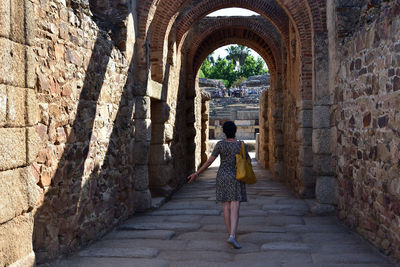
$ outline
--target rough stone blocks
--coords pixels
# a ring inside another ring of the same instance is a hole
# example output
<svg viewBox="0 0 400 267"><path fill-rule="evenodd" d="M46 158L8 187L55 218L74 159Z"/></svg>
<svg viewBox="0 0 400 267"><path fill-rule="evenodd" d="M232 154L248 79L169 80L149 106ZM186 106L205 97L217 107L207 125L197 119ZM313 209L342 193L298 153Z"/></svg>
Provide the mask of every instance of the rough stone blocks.
<svg viewBox="0 0 400 267"><path fill-rule="evenodd" d="M20 127L25 125L25 98L26 90L22 88L13 87L11 86L7 86L7 123L9 126L16 127Z"/></svg>
<svg viewBox="0 0 400 267"><path fill-rule="evenodd" d="M337 202L337 190L338 190L337 186L338 186L336 177L331 176L319 176L321 177L317 177L316 184L316 197L319 203L326 204L336 204Z"/></svg>
<svg viewBox="0 0 400 267"><path fill-rule="evenodd" d="M329 154L331 151L331 146L330 131L332 131L328 128L324 129L314 129L312 135L313 142L312 143L312 147L313 153L320 154Z"/></svg>
<svg viewBox="0 0 400 267"><path fill-rule="evenodd" d="M163 124L152 124L152 128L151 143L154 144L163 144L165 141L165 125Z"/></svg>
<svg viewBox="0 0 400 267"><path fill-rule="evenodd" d="M315 185L315 178L313 170L311 167L308 167L298 166L296 170L297 175L300 181L302 181L302 184L307 187L310 187Z"/></svg>
<svg viewBox="0 0 400 267"><path fill-rule="evenodd" d="M144 211L150 208L151 206L151 194L149 190L145 190L143 191L134 191L134 206L136 211Z"/></svg>
<svg viewBox="0 0 400 267"><path fill-rule="evenodd" d="M6 39L0 37L0 83L12 85L18 87L25 88L25 46L18 44Z"/></svg>
<svg viewBox="0 0 400 267"><path fill-rule="evenodd" d="M163 186L168 184L170 178L170 174L172 170L172 169L171 165L164 164L162 165L150 165L150 179L149 183L154 186L154 185L159 186Z"/></svg>
<svg viewBox="0 0 400 267"><path fill-rule="evenodd" d="M314 163L313 168L316 175L321 176L328 176L332 175L332 156L330 155L314 154L313 163Z"/></svg>
<svg viewBox="0 0 400 267"><path fill-rule="evenodd" d="M312 148L309 146L304 146L299 148L299 154L298 159L300 163L302 163L303 166L305 166L309 167L313 165L313 157Z"/></svg>
<svg viewBox="0 0 400 267"><path fill-rule="evenodd" d="M41 141L39 135L36 131L35 127L30 127L26 129L27 133L27 158L26 160L28 164L32 163L36 158L41 147Z"/></svg>
<svg viewBox="0 0 400 267"><path fill-rule="evenodd" d="M25 43L25 19L24 21L25 13L25 7L24 2L26 1L16 0L11 0L11 32L10 36L13 41L20 43Z"/></svg>
<svg viewBox="0 0 400 267"><path fill-rule="evenodd" d="M27 111L26 117L27 121L26 120L27 125L32 126L37 124L39 119L39 108L36 93L35 91L31 89L27 89L27 95L26 99Z"/></svg>
<svg viewBox="0 0 400 267"><path fill-rule="evenodd" d="M313 115L313 111L311 110L301 110L298 114L298 120L300 124L300 127L307 128L312 128L313 126L313 118L312 120Z"/></svg>
<svg viewBox="0 0 400 267"><path fill-rule="evenodd" d="M311 146L312 144L312 133L313 129L311 128L299 128L297 131L296 136L297 140L302 144L307 146Z"/></svg>
<svg viewBox="0 0 400 267"><path fill-rule="evenodd" d="M148 163L149 151L150 147L150 143L145 141L138 141L133 144L132 158L133 164L141 165L145 165Z"/></svg>
<svg viewBox="0 0 400 267"><path fill-rule="evenodd" d="M26 63L27 61L26 68L26 87L31 89L35 88L36 80L36 75L35 70L36 62L33 50L31 47L27 47L26 52Z"/></svg>
<svg viewBox="0 0 400 267"><path fill-rule="evenodd" d="M165 164L169 161L171 160L171 152L169 146L165 144L161 145L151 145L150 150L150 157L149 159L151 164L160 165Z"/></svg>
<svg viewBox="0 0 400 267"><path fill-rule="evenodd" d="M33 45L34 40L35 36L35 28L36 28L34 8L32 1L28 0L25 0L25 40L26 44L31 45Z"/></svg>
<svg viewBox="0 0 400 267"><path fill-rule="evenodd" d="M149 183L149 175L148 166L146 165L137 165L134 167L133 174L133 179L134 189L137 191L143 191L147 189L148 189Z"/></svg>
<svg viewBox="0 0 400 267"><path fill-rule="evenodd" d="M151 115L151 102L150 97L144 96L140 96L136 97L135 109L134 118L137 119L150 119Z"/></svg>
<svg viewBox="0 0 400 267"><path fill-rule="evenodd" d="M315 106L313 110L313 128L329 128L330 126L330 106Z"/></svg>
<svg viewBox="0 0 400 267"><path fill-rule="evenodd" d="M0 128L0 137L1 135L0 144L0 170L6 170L18 167L26 164L26 136L25 129L19 128Z"/></svg>
<svg viewBox="0 0 400 267"><path fill-rule="evenodd" d="M8 221L12 219L17 215L21 214L28 209L28 199L26 181L23 181L25 177L21 177L20 169L15 169L7 171L0 172L0 197L1 201L0 204L0 224Z"/></svg>
<svg viewBox="0 0 400 267"><path fill-rule="evenodd" d="M0 225L0 240L3 242L0 242L0 255L3 255L0 258L0 266L8 266L22 259L25 259L31 255L33 251L32 244L33 224L33 220L32 213L24 213L26 214L17 217L11 220L6 223Z"/></svg>
<svg viewBox="0 0 400 267"><path fill-rule="evenodd" d="M10 34L11 29L11 25L10 21L11 15L10 1L0 1L0 36L8 38Z"/></svg>
<svg viewBox="0 0 400 267"><path fill-rule="evenodd" d="M149 141L151 140L152 128L151 130L152 122L150 119L136 119L134 123L135 127L135 140L140 141Z"/></svg>
<svg viewBox="0 0 400 267"><path fill-rule="evenodd" d="M4 85L0 84L0 126L4 126L6 124L7 106L7 87Z"/></svg>

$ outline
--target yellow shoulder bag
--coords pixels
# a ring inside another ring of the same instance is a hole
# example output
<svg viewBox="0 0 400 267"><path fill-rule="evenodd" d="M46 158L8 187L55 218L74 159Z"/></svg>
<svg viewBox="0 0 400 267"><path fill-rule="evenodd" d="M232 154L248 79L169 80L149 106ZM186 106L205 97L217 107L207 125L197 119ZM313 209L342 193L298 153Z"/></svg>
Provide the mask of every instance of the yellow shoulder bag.
<svg viewBox="0 0 400 267"><path fill-rule="evenodd" d="M252 184L256 183L256 177L252 168L251 161L250 159L246 159L245 146L243 141L241 141L241 150L240 154L236 154L236 168L237 170L236 175L236 179L247 184Z"/></svg>

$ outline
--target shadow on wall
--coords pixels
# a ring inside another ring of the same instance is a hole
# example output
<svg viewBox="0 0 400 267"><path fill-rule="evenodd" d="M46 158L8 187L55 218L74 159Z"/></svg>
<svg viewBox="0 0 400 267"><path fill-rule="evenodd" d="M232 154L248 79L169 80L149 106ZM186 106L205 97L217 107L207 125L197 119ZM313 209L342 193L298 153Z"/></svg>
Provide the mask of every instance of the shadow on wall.
<svg viewBox="0 0 400 267"><path fill-rule="evenodd" d="M116 40L107 40L106 32L113 34L114 25L96 22L100 30L94 45L81 92L75 118L72 127L72 131L67 140L64 151L59 161L57 169L48 191L45 195L42 206L37 209L34 220L34 232L33 243L38 263L55 257L61 253L68 253L74 250L89 240L96 238L118 222L132 213L132 192L131 188L132 164L128 164L129 156L129 143L125 142L132 139L132 115L134 106L131 82L133 70L133 59L129 66L128 77L124 87L116 116L102 166L95 165L96 149L91 146L99 140L94 131L97 106L113 48ZM79 14L81 6L71 8ZM90 1L91 13L96 14L92 6L94 1Z"/></svg>

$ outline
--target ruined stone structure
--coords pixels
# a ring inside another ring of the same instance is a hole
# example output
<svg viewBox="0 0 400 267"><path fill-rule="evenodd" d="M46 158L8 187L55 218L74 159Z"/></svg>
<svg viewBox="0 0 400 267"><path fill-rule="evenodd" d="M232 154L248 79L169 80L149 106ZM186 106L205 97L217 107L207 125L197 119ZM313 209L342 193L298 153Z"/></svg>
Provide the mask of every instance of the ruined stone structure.
<svg viewBox="0 0 400 267"><path fill-rule="evenodd" d="M0 2L0 265L30 266L73 251L99 237L132 214L150 208L155 197L168 196L183 184L188 173L196 169L201 161L204 128L207 120L206 96L202 95L197 84L197 73L205 57L216 48L233 43L245 45L257 51L267 63L271 74L271 89L262 96L260 118L260 161L301 197L316 197L316 210L337 207L339 217L384 252L400 259L399 125L400 51L400 2L384 0L353 1L293 0L223 0L219 1L147 0L130 1L114 0L7 0ZM208 13L225 7L242 7L258 12L261 16L207 18Z"/></svg>
<svg viewBox="0 0 400 267"><path fill-rule="evenodd" d="M211 97L209 105L210 110L209 119L210 139L221 139L225 138L222 128L223 123L226 121L231 120L235 122L237 127L236 137L240 139L254 140L256 135L259 131L259 91L260 93L269 87L269 75L264 75L252 76L241 83L240 88L234 89L241 92L247 92L247 94L239 97L233 95L233 88L230 96L228 95L227 90L223 84L222 81L218 80L199 78L199 87L204 90L210 93Z"/></svg>

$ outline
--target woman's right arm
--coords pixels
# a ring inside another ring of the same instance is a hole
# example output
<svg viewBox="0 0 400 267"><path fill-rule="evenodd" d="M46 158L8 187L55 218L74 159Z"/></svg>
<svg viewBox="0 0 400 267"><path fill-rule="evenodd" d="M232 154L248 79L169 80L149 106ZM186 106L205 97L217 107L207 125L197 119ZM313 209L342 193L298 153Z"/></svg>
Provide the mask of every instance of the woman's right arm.
<svg viewBox="0 0 400 267"><path fill-rule="evenodd" d="M211 155L208 159L201 167L198 171L194 173L187 177L188 181L188 183L192 183L197 177L197 176L205 170L213 163L216 158L215 156Z"/></svg>

